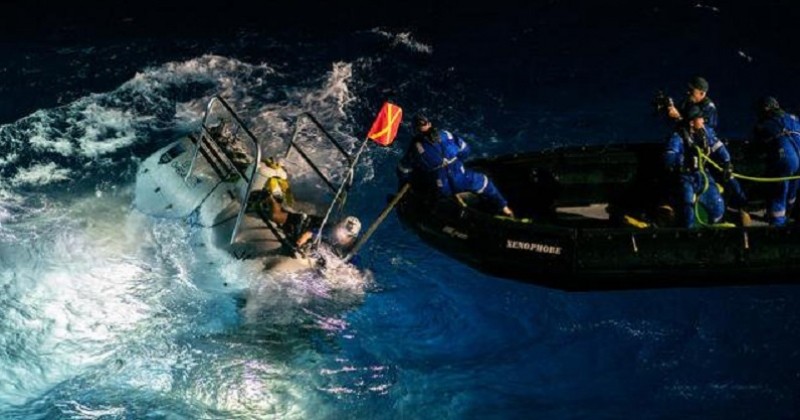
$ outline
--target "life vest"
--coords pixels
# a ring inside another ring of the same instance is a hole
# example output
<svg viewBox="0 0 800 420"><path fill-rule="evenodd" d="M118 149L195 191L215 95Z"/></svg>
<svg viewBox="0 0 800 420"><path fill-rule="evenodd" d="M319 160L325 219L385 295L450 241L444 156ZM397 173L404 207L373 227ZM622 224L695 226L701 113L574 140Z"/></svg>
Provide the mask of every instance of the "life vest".
<svg viewBox="0 0 800 420"><path fill-rule="evenodd" d="M259 174L266 179L263 189L271 196L279 200L283 200L286 204L290 205L294 202L290 187L287 174L284 168L276 161L272 158L268 158L262 161L264 165L259 165Z"/></svg>

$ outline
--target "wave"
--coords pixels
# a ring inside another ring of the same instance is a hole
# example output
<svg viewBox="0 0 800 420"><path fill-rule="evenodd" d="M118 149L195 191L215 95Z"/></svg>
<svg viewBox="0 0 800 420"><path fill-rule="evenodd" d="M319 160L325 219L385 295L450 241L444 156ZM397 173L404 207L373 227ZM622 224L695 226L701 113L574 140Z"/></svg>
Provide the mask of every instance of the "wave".
<svg viewBox="0 0 800 420"><path fill-rule="evenodd" d="M312 393L303 396L309 385L295 385L291 367L259 375L251 360L274 360L274 352L288 352L287 360L309 349L308 331L331 335L345 334L349 327L344 314L362 302L372 277L340 267L324 276L310 274L285 279L265 274L259 261L239 261L206 245L203 230L179 220L152 219L131 209L133 175L141 159L182 134L196 130L208 98L219 93L233 106L260 140L288 139L298 114L310 110L351 151L359 144L352 133L351 107L359 101L353 88L353 64L338 60L300 83L287 85L284 74L265 63L252 64L216 54L144 68L129 80L109 92L91 94L59 107L39 110L0 129L0 284L6 293L0 299L3 310L0 361L0 411L55 406L58 413L82 416L127 414L125 401L68 401L81 389L134 389L141 391L182 393L193 409L245 413L260 409L307 417L304 406L321 404ZM197 341L199 335L215 341L226 334L254 334L260 338L279 327L301 335L282 336L296 345L249 343L253 354L243 359L227 339L213 349L220 357L213 360L175 342ZM252 407L253 389L240 381L246 377L263 388L264 406ZM330 152L310 142L308 152L331 170ZM199 382L184 382L172 376L174 370L199 378ZM218 392L203 387L207 383L229 384L228 391ZM290 387L296 388L292 395L280 394Z"/></svg>
<svg viewBox="0 0 800 420"><path fill-rule="evenodd" d="M390 40L392 46L402 46L416 52L427 54L433 54L433 48L429 45L423 43L414 39L412 34L409 32L398 32L400 33L389 32L375 27L371 32L381 36Z"/></svg>

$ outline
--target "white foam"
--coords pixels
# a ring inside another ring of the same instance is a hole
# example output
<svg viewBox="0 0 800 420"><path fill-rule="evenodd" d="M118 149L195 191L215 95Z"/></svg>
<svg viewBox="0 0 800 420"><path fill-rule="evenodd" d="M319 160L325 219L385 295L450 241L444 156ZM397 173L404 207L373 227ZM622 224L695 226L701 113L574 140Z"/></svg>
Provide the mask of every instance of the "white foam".
<svg viewBox="0 0 800 420"><path fill-rule="evenodd" d="M380 35L390 40L393 46L401 45L413 51L428 54L433 54L433 49L431 46L415 40L410 32L406 32L394 33L382 30L378 28L374 28L370 32Z"/></svg>
<svg viewBox="0 0 800 420"><path fill-rule="evenodd" d="M341 310L352 306L361 302L367 289L372 281L371 273L362 273L352 265L344 263L324 247L320 247L320 253L327 261L326 269L321 272L314 270L285 274L264 273L254 278L247 292L247 302L243 312L246 322L251 323L267 322L271 325L284 325L311 322L319 329L331 331L334 325L342 326L347 324L338 318Z"/></svg>
<svg viewBox="0 0 800 420"><path fill-rule="evenodd" d="M0 167L15 163L19 158L19 156L17 152L12 152L7 155L3 157L0 157Z"/></svg>
<svg viewBox="0 0 800 420"><path fill-rule="evenodd" d="M718 7L714 6L712 6L700 3L696 3L694 7L697 8L706 9L711 11L715 13L719 13L720 11L720 9Z"/></svg>
<svg viewBox="0 0 800 420"><path fill-rule="evenodd" d="M121 148L129 146L136 141L136 133L133 125L136 120L135 115L129 110L105 107L95 103L87 103L79 112L82 118L77 124L81 126L83 135L76 139L80 146L81 155L87 157L95 157L113 152Z"/></svg>
<svg viewBox="0 0 800 420"><path fill-rule="evenodd" d="M303 110L311 111L315 116L320 117L324 120L328 120L347 117L346 106L350 104L355 98L351 92L348 85L352 78L352 64L344 62L336 62L332 64L332 70L327 73L327 77L324 81L320 89L303 91L297 92L301 95L301 106Z"/></svg>
<svg viewBox="0 0 800 420"><path fill-rule="evenodd" d="M343 309L360 302L369 279L345 267L331 267L329 276L274 278L262 273L260 261L238 261L227 255L205 255L207 248L189 242L191 230L182 225L154 222L145 228L148 218L129 210L130 196L92 186L83 201L72 197L69 208L50 207L8 232L28 242L11 245L6 226L0 227L1 250L18 250L31 260L0 268L0 282L19 294L12 308L0 320L5 332L0 340L25 337L22 343L13 343L21 358L0 363L0 403L19 404L91 372L93 384L119 380L121 384L159 392L179 392L214 409L249 412L257 402L262 413L270 410L304 418L308 415L292 402L305 402L316 395L295 384L292 374L273 368L258 376L259 367L248 365L243 376L225 370L242 362L238 353L230 351L218 360L201 355L187 362L187 349L175 349L173 325L182 323L185 308L214 293L252 289L265 292L253 301L263 304L256 316L277 325L296 324L298 314L321 330L339 334L349 326L342 318ZM0 223L18 218L9 200L18 198L15 187L45 185L83 176L87 167L120 165L113 154L140 142L153 141L146 135L163 130L195 129L210 95L221 94L261 138L272 132L289 136L294 116L309 109L348 146L358 144L347 131L348 109L356 98L350 89L353 73L351 63L333 63L329 72L309 86L294 87L286 102L259 104L250 93L253 89L266 89L275 71L266 64L251 64L220 56L209 55L145 69L112 92L88 95L60 108L41 110L11 125L0 127L0 139L13 150L0 158L0 167L27 163L0 182ZM125 415L116 407L71 404L68 412L80 416ZM184 369L177 364L195 362L200 380L176 385L174 371ZM194 97L175 104L174 90L199 83L209 86ZM112 364L117 357L140 375L117 380ZM63 155L58 164L38 154ZM161 299L177 300L179 304L164 308ZM310 151L324 158L330 149ZM208 314L211 319L223 318L218 314Z"/></svg>
<svg viewBox="0 0 800 420"><path fill-rule="evenodd" d="M11 185L16 186L22 186L26 185L30 186L45 185L53 182L62 181L70 179L71 170L59 167L55 163L36 164L18 172L10 181Z"/></svg>
<svg viewBox="0 0 800 420"><path fill-rule="evenodd" d="M91 194L68 209L51 209L36 225L17 227L29 229L15 248L28 258L16 259L13 266L0 270L6 292L13 296L13 305L4 307L7 316L0 320L4 332L0 340L17 336L15 343L5 343L4 347L21 353L22 357L4 358L0 366L0 376L6 378L0 385L0 403L19 404L64 380L73 377L89 367L103 363L112 355L121 341L132 339L130 334L154 313L154 306L144 300L137 288L149 269L146 263L130 257L143 245L141 219L123 216L128 209L119 202L129 200L128 196L117 197L117 201L99 200ZM84 224L75 223L81 220L89 220Z"/></svg>

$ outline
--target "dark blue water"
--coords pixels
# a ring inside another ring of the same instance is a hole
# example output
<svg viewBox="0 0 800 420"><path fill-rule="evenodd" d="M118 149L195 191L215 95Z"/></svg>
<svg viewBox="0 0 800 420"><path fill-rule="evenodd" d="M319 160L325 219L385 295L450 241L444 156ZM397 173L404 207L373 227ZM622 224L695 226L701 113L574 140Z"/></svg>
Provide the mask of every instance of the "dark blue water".
<svg viewBox="0 0 800 420"><path fill-rule="evenodd" d="M657 88L680 97L686 80L697 73L707 78L720 112L720 133L733 141L746 138L753 123L752 102L761 95L774 94L788 110L800 108L795 22L800 15L790 2L740 4L653 1L627 4L553 1L493 7L383 3L337 6L316 2L293 5L243 5L238 9L145 4L138 10L104 7L79 10L62 4L36 15L25 5L12 6L0 46L0 281L0 418L791 418L800 411L799 288L787 286L569 293L484 276L431 249L390 216L362 253L369 280L343 291L311 280L265 277L255 264L215 255L200 244L199 233L182 221L152 219L131 208L137 164L178 135L195 129L206 100L219 92L240 112L258 136L286 135L291 115L310 109L351 148L359 143L383 100L392 99L409 115L422 110L441 125L468 137L477 155L491 155L568 144L652 141L664 134L651 115L650 101ZM410 134L405 121L396 145L368 150L350 206L364 221L373 219L396 184L393 170ZM251 313L242 308L241 294L252 293L258 305Z"/></svg>

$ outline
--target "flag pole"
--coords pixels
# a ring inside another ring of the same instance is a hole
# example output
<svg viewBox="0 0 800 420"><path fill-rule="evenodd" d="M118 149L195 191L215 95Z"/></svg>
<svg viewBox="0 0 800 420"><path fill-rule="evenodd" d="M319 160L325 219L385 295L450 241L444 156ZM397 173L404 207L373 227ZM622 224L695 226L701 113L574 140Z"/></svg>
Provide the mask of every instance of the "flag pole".
<svg viewBox="0 0 800 420"><path fill-rule="evenodd" d="M343 191L350 181L353 179L355 167L369 140L368 136L363 141L352 162L342 183L336 193L319 227L318 233L312 245L315 247L319 246L323 235L322 236L323 229L329 218L333 208L337 202Z"/></svg>
<svg viewBox="0 0 800 420"><path fill-rule="evenodd" d="M369 227L365 234L360 237L359 238L353 247L345 257L343 261L347 262L354 256L375 231L391 211L410 188L410 183L405 183L399 191L394 196L378 217Z"/></svg>
<svg viewBox="0 0 800 420"><path fill-rule="evenodd" d="M313 246L318 247L321 242L323 236L322 232L330 216L333 209L346 186L353 180L354 176L355 167L369 140L374 140L383 146L390 145L397 133L397 129L402 118L402 108L398 107L390 102L386 101L382 107L370 130L353 159L342 184L335 194L334 198L325 215L320 225L317 237L314 239ZM392 116L392 107L396 107L397 113ZM386 136L384 140L379 140L382 136Z"/></svg>

